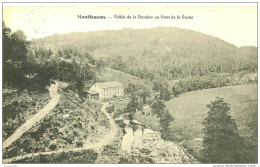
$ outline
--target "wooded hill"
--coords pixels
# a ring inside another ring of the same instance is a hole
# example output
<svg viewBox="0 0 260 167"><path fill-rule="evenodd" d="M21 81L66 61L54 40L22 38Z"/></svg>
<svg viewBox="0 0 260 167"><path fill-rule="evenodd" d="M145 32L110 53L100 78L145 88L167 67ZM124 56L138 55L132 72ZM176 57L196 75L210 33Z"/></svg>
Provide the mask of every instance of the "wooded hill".
<svg viewBox="0 0 260 167"><path fill-rule="evenodd" d="M156 79L170 79L183 78L187 76L193 76L197 75L202 76L210 72L215 72L236 73L241 71L254 72L257 70L257 47L247 46L239 48L220 39L194 31L177 28L156 28L152 29L141 29L137 30L129 29L101 31L89 32L78 32L59 35L58 34L41 39L32 40L31 47L44 47L52 49L55 54L60 50L69 49L76 50L83 54L87 53L97 60L102 58L105 65L111 68L123 71L141 78L147 78L152 80Z"/></svg>

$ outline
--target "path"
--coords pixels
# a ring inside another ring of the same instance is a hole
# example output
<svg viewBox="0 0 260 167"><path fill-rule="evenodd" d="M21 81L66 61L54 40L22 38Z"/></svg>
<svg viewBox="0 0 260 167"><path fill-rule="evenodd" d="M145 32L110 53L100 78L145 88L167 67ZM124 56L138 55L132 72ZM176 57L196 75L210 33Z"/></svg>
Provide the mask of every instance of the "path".
<svg viewBox="0 0 260 167"><path fill-rule="evenodd" d="M107 107L109 103L107 102L108 103L104 103L101 109L101 110L106 116L109 120L110 126L111 127L110 132L105 136L98 142L94 143L87 143L81 148L76 148L65 150L61 149L56 151L43 152L33 153L35 154L29 153L24 155L11 158L5 159L3 159L3 163L11 163L12 161L19 160L26 158L29 158L35 156L42 155L59 154L57 153L68 152L73 151L73 152L90 149L98 150L102 148L104 146L112 142L114 139L117 133L117 127L113 119L106 111L106 107Z"/></svg>
<svg viewBox="0 0 260 167"><path fill-rule="evenodd" d="M104 103L101 109L101 110L105 115L108 119L110 124L110 128L111 128L109 133L104 136L99 142L89 145L85 145L83 146L84 150L85 148L89 149L90 148L95 149L99 149L104 146L112 142L116 135L118 130L117 131L117 127L113 119L110 115L110 114L106 112L106 108L109 104L109 102L105 103Z"/></svg>
<svg viewBox="0 0 260 167"><path fill-rule="evenodd" d="M3 149L4 149L9 146L15 141L24 133L30 129L33 125L38 122L49 113L49 111L53 109L57 104L59 102L60 96L57 91L58 87L58 82L55 83L57 84L52 84L49 89L50 94L51 98L50 102L42 109L40 110L33 116L29 119L22 125L9 137L3 142Z"/></svg>

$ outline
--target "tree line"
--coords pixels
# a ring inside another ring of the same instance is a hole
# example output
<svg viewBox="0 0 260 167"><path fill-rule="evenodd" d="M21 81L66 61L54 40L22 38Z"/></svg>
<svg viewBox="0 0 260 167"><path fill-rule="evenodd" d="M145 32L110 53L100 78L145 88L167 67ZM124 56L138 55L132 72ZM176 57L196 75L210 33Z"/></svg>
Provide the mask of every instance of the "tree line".
<svg viewBox="0 0 260 167"><path fill-rule="evenodd" d="M250 83L257 83L257 79L253 80L246 81L242 79L242 75L243 77L244 73L239 73L239 74L235 76L229 75L231 74L215 73L208 73L208 74L202 77L199 76L189 77L185 79L182 79L175 83L172 87L172 94L175 96L177 96L182 93L198 90L214 88L221 87L238 85L245 84L245 82Z"/></svg>
<svg viewBox="0 0 260 167"><path fill-rule="evenodd" d="M25 34L20 30L12 33L10 29L3 24L3 86L6 88L10 87L15 88L22 90L26 89L29 90L44 90L46 85L50 84L50 80L54 80L55 79L71 83L75 87L83 87L82 83L86 81L94 81L97 79L96 74L96 70L102 67L102 62L97 61L91 56L87 53L83 54L80 53L76 50L69 49L59 50L55 54L51 49L47 49L43 47L36 47L26 40Z"/></svg>

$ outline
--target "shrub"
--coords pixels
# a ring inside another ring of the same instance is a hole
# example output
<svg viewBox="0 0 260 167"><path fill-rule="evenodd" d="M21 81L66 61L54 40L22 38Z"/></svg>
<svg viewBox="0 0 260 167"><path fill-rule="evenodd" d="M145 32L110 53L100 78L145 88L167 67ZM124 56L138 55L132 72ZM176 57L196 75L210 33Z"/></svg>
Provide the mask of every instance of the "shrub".
<svg viewBox="0 0 260 167"><path fill-rule="evenodd" d="M55 150L57 147L55 144L53 144L49 147L51 151Z"/></svg>
<svg viewBox="0 0 260 167"><path fill-rule="evenodd" d="M106 109L108 113L111 113L115 111L115 109L114 105L107 107Z"/></svg>
<svg viewBox="0 0 260 167"><path fill-rule="evenodd" d="M83 142L81 140L80 142L76 142L76 146L79 147L83 147Z"/></svg>
<svg viewBox="0 0 260 167"><path fill-rule="evenodd" d="M125 128L126 124L122 121L124 120L117 120L114 122L118 124L120 128Z"/></svg>

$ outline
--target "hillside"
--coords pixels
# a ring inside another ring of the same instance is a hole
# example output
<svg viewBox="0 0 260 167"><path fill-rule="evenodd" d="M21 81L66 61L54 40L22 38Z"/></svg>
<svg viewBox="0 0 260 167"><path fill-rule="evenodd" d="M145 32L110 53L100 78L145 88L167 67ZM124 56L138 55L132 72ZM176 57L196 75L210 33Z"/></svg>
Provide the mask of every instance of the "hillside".
<svg viewBox="0 0 260 167"><path fill-rule="evenodd" d="M6 159L26 154L30 157L32 152L38 154L38 155L42 153L48 154L57 153L61 153L61 150L65 151L74 150L79 151L77 150L83 149L90 148L89 145L98 148L99 145L103 144L102 141L104 134L108 134L111 128L108 119L101 110L101 104L98 105L87 102L80 103L80 98L75 94L71 91L60 91L61 97L56 106L44 116L42 120L40 120L33 125L30 129L22 134L20 138L15 141L9 146L4 149L3 157Z"/></svg>
<svg viewBox="0 0 260 167"><path fill-rule="evenodd" d="M140 80L139 78L123 72L116 70L108 68L103 68L101 72L97 75L100 81L105 81L103 82L112 81L118 81L124 85L124 87L127 87L129 83L133 83L133 82L135 83L139 81Z"/></svg>
<svg viewBox="0 0 260 167"><path fill-rule="evenodd" d="M239 48L220 39L214 37L190 30L175 28L154 28L152 29L139 29L137 30L129 29L102 31L88 32L79 32L50 36L43 39L38 39L31 41L32 48L39 46L52 49L56 54L58 50L72 48L84 55L86 52L96 59L102 59L106 66L126 72L142 78L162 78L173 79L180 78L191 75L203 75L209 72L237 72L242 70L255 71L257 68L257 47L243 47Z"/></svg>
<svg viewBox="0 0 260 167"><path fill-rule="evenodd" d="M257 85L256 84L252 85L246 85L225 87L221 88L207 89L196 91L191 92L183 94L178 97L166 102L167 107L175 118L175 120L170 126L172 138L176 140L182 141L183 144L193 152L198 155L199 151L202 147L202 143L203 133L202 131L203 127L202 122L207 115L208 109L206 106L218 96L225 99L223 100L231 105L231 109L230 113L237 123L240 135L245 138L247 142L251 140L252 136L252 130L249 126L250 124L256 126L257 124Z"/></svg>

